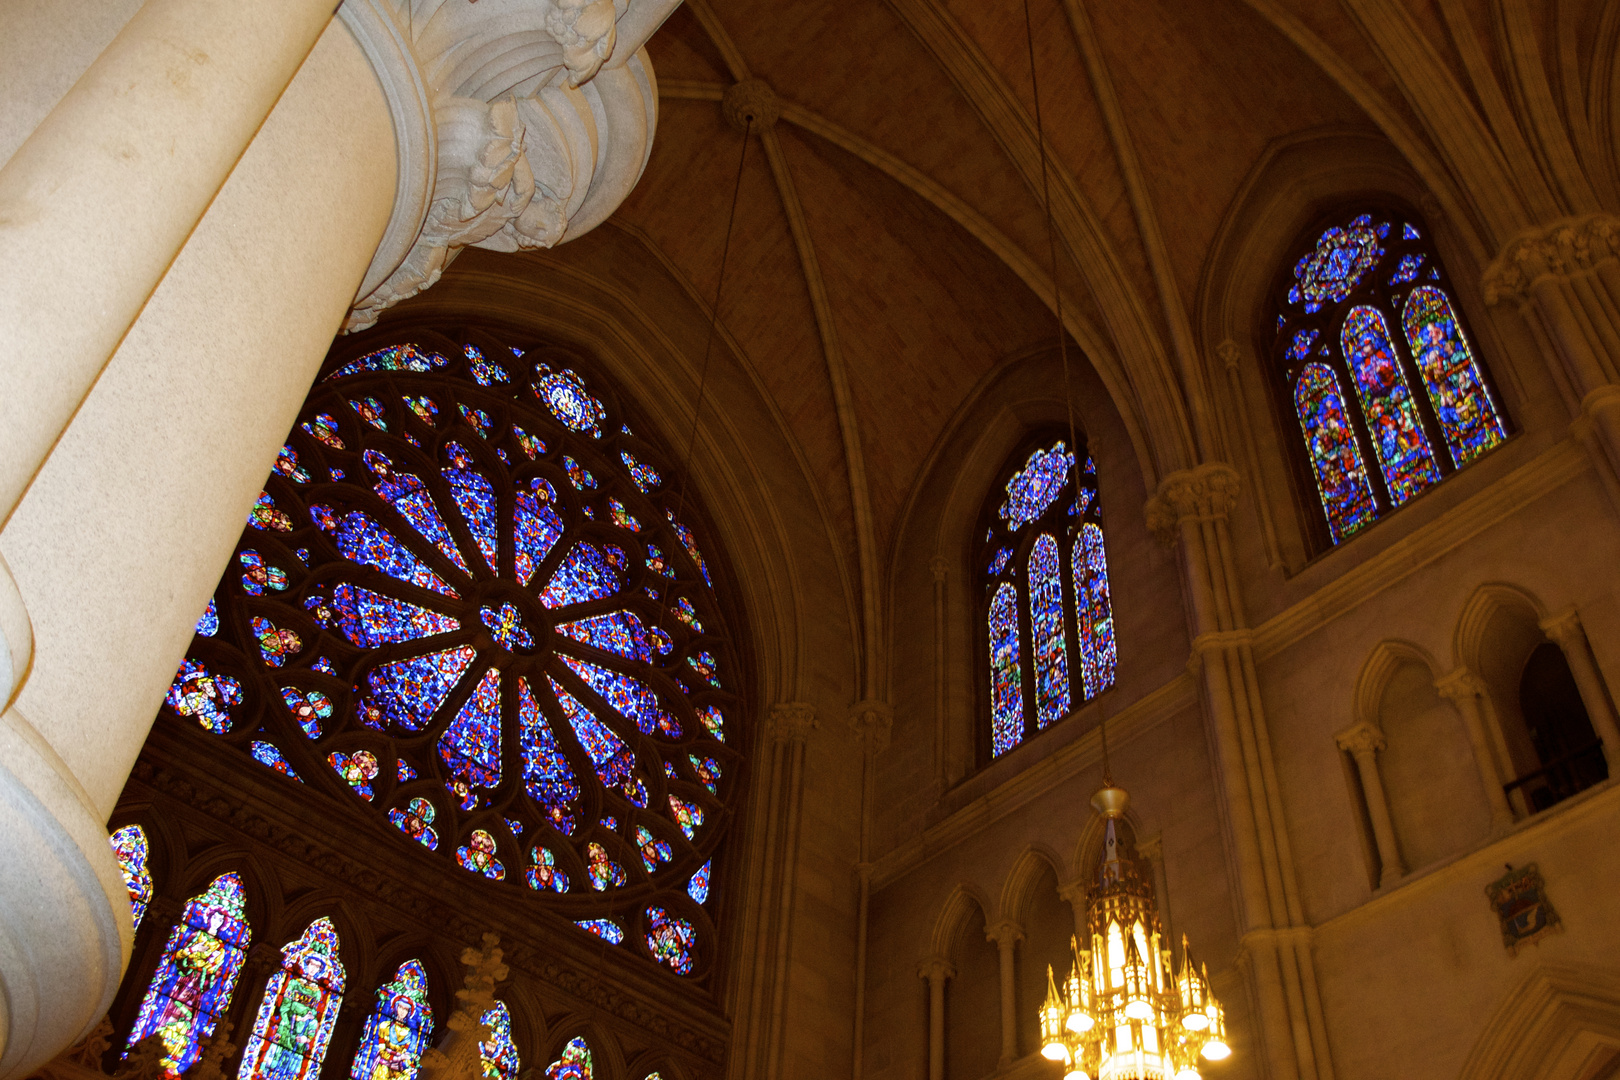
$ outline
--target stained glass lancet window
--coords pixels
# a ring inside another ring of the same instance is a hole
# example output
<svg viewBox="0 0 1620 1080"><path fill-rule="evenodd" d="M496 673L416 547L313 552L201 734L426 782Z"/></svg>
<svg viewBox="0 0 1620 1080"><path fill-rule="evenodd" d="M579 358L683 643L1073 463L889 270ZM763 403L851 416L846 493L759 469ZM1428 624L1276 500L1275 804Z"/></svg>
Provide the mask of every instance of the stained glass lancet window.
<svg viewBox="0 0 1620 1080"><path fill-rule="evenodd" d="M201 1054L201 1043L212 1035L216 1022L231 1000L251 940L245 913L245 897L241 877L232 871L216 878L203 893L189 901L179 923L170 934L125 1046L126 1050L154 1033L160 1038L164 1050L161 1062L168 1077L175 1078L194 1064Z"/></svg>
<svg viewBox="0 0 1620 1080"><path fill-rule="evenodd" d="M321 918L312 923L301 937L282 948L282 967L269 978L257 1016L244 1049L237 1080L309 1080L318 1076L341 1004L346 974L340 957L337 931L329 919Z"/></svg>
<svg viewBox="0 0 1620 1080"><path fill-rule="evenodd" d="M118 829L111 834L110 840L131 900L134 929L138 929L152 898L153 884L149 866L149 844L144 830L137 823Z"/></svg>
<svg viewBox="0 0 1620 1080"><path fill-rule="evenodd" d="M487 1028L487 1034L479 1044L483 1078L487 1080L517 1080L521 1066L521 1060L513 1037L510 1013L505 1003L499 1001L481 1017L481 1023Z"/></svg>
<svg viewBox="0 0 1620 1080"><path fill-rule="evenodd" d="M1302 243L1303 251L1279 284L1273 353L1279 395L1292 425L1300 431L1305 474L1321 506L1329 540L1336 544L1410 500L1506 439L1507 423L1459 314L1448 277L1423 224L1406 212L1387 208L1348 213L1312 231Z"/></svg>
<svg viewBox="0 0 1620 1080"><path fill-rule="evenodd" d="M545 1080L594 1080L592 1054L586 1040L581 1037L576 1037L566 1043L558 1059L549 1066L545 1074Z"/></svg>
<svg viewBox="0 0 1620 1080"><path fill-rule="evenodd" d="M1113 685L1118 660L1095 463L1082 449L1078 458L1070 449L1067 435L1051 434L1015 455L987 500L976 558L984 605L982 627L988 683L988 747L991 757L1001 755Z"/></svg>
<svg viewBox="0 0 1620 1080"><path fill-rule="evenodd" d="M410 960L400 966L393 979L378 990L375 1007L367 1020L350 1073L351 1080L416 1080L422 1051L429 1045L433 1028L433 1017L427 994L427 975L420 961Z"/></svg>
<svg viewBox="0 0 1620 1080"><path fill-rule="evenodd" d="M277 457L163 708L164 717L187 737L216 740L301 783L295 790L332 811L382 816L403 860L430 858L519 902L552 907L576 925L659 911L658 927L624 924L617 943L678 975L700 974L714 925L688 887L721 845L742 762L740 704L744 673L720 594L727 564L696 493L681 482L644 423L627 421L612 387L592 374L589 359L546 344L515 349L474 330L459 342L422 330L411 343L345 338L309 397ZM1032 476L1025 502L1055 498ZM657 858L644 858L645 836L655 837Z"/></svg>

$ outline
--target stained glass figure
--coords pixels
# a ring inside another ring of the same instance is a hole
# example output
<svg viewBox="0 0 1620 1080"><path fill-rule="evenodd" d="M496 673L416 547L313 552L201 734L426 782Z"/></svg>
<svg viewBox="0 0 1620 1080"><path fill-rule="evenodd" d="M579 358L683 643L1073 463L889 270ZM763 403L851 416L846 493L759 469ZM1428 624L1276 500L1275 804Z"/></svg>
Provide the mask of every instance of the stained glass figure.
<svg viewBox="0 0 1620 1080"><path fill-rule="evenodd" d="M618 592L622 586L620 572L626 565L624 551L610 544L599 547L581 541L574 545L541 594L539 599L549 609L606 598Z"/></svg>
<svg viewBox="0 0 1620 1080"><path fill-rule="evenodd" d="M671 913L663 907L654 905L646 909L647 930L646 937L647 946L654 956L679 974L690 974L694 967L694 950L697 934L692 923Z"/></svg>
<svg viewBox="0 0 1620 1080"><path fill-rule="evenodd" d="M367 750L360 750L350 754L336 751L328 755L328 763L338 774L360 797L368 801L375 797L370 783L379 776L380 767L375 755Z"/></svg>
<svg viewBox="0 0 1620 1080"><path fill-rule="evenodd" d="M672 580L676 575L674 569L665 558L659 547L649 542L647 546L649 555L644 564L650 569Z"/></svg>
<svg viewBox="0 0 1620 1080"><path fill-rule="evenodd" d="M520 746L522 752L526 790L545 813L552 826L565 835L574 832L577 813L575 804L580 794L580 787L573 771L559 748L550 726L541 713L526 680L519 679Z"/></svg>
<svg viewBox="0 0 1620 1080"><path fill-rule="evenodd" d="M210 597L207 605L195 628L195 633L202 636L211 637L218 633L219 625L219 620L215 598Z"/></svg>
<svg viewBox="0 0 1620 1080"><path fill-rule="evenodd" d="M1337 378L1327 364L1313 363L1306 366L1297 379L1294 396L1296 410L1307 445L1319 492L1336 543L1372 521L1376 513L1373 490L1351 426Z"/></svg>
<svg viewBox="0 0 1620 1080"><path fill-rule="evenodd" d="M347 583L341 583L334 588L331 601L331 611L337 620L337 628L356 646L367 648L410 641L429 636L452 632L460 628L459 620L418 605Z"/></svg>
<svg viewBox="0 0 1620 1080"><path fill-rule="evenodd" d="M404 399L408 408L424 423L430 426L435 426L439 410L435 402L426 396L419 395L415 396L408 396Z"/></svg>
<svg viewBox="0 0 1620 1080"><path fill-rule="evenodd" d="M671 793L668 798L672 816L688 839L695 839L697 829L703 825L704 816L702 808L694 803L690 803Z"/></svg>
<svg viewBox="0 0 1620 1080"><path fill-rule="evenodd" d="M308 1080L319 1075L345 987L345 971L338 953L338 935L330 920L322 917L311 924L302 937L282 948L283 967L269 979L252 1031L243 1049L237 1080Z"/></svg>
<svg viewBox="0 0 1620 1080"><path fill-rule="evenodd" d="M682 622L689 627L696 633L700 634L704 633L703 625L699 619L696 612L691 603L686 597L679 597L673 610L677 617Z"/></svg>
<svg viewBox="0 0 1620 1080"><path fill-rule="evenodd" d="M328 376L326 382L365 372L426 372L434 368L443 367L448 361L440 355L419 350L416 346L407 344L388 347L354 360L333 374Z"/></svg>
<svg viewBox="0 0 1620 1080"><path fill-rule="evenodd" d="M604 847L600 843L590 842L586 848L587 874L593 889L603 891L613 887L621 887L626 883L627 877L623 868L616 862L612 860Z"/></svg>
<svg viewBox="0 0 1620 1080"><path fill-rule="evenodd" d="M512 430L514 436L525 453L532 460L536 460L548 451L544 441L527 433L521 426L513 425Z"/></svg>
<svg viewBox="0 0 1620 1080"><path fill-rule="evenodd" d="M484 626L489 629L494 640L504 648L514 652L526 652L532 650L535 644L533 636L524 626L521 614L513 603L505 603L498 609L486 607L480 609L480 619Z"/></svg>
<svg viewBox="0 0 1620 1080"><path fill-rule="evenodd" d="M287 589L288 577L285 571L270 565L254 550L243 550L238 557L245 570L241 580L243 589L251 595L256 596L262 595L266 589L281 591Z"/></svg>
<svg viewBox="0 0 1620 1080"><path fill-rule="evenodd" d="M473 692L439 741L438 750L448 772L447 786L465 811L472 809L480 802L474 788L492 789L501 782L500 711L500 671L492 667L485 672Z"/></svg>
<svg viewBox="0 0 1620 1080"><path fill-rule="evenodd" d="M549 1066L545 1074L545 1080L593 1080L592 1054L584 1038L577 1037L572 1039L565 1045L559 1058Z"/></svg>
<svg viewBox="0 0 1620 1080"><path fill-rule="evenodd" d="M433 1028L433 1016L427 993L427 974L419 960L408 960L397 969L394 979L379 988L374 1009L367 1019L351 1069L350 1080L416 1080L422 1053L430 1044Z"/></svg>
<svg viewBox="0 0 1620 1080"><path fill-rule="evenodd" d="M268 742L260 740L256 740L251 743L251 754L256 760L279 773L301 783L302 782L285 758L279 748Z"/></svg>
<svg viewBox="0 0 1620 1080"><path fill-rule="evenodd" d="M250 622L254 634L257 638L261 654L265 663L275 667L280 667L302 650L302 641L297 633L289 629L276 627L272 621L260 616L251 616Z"/></svg>
<svg viewBox="0 0 1620 1080"><path fill-rule="evenodd" d="M447 584L418 556L405 547L387 530L362 511L351 511L340 517L328 507L314 504L311 508L311 517L320 528L331 536L339 551L348 559L359 564L372 567L400 581L452 597L460 595Z"/></svg>
<svg viewBox="0 0 1620 1080"><path fill-rule="evenodd" d="M302 424L302 429L319 441L332 449L341 450L345 449L345 445L339 434L339 424L335 417L327 413L319 413L313 419Z"/></svg>
<svg viewBox="0 0 1620 1080"><path fill-rule="evenodd" d="M1060 441L1050 449L1038 449L1032 453L1024 468L1015 474L1006 484L1007 500L1000 509L999 516L1012 529L1039 518L1057 498L1069 480L1074 466L1074 455L1069 452L1064 442Z"/></svg>
<svg viewBox="0 0 1620 1080"><path fill-rule="evenodd" d="M548 848L536 847L531 850L531 864L526 872L526 878L530 888L540 891L549 890L559 893L565 893L568 889L569 881L566 873L557 867L555 854Z"/></svg>
<svg viewBox="0 0 1620 1080"><path fill-rule="evenodd" d="M368 396L360 400L350 399L350 405L360 417L376 429L386 432L388 428L386 420L386 408L383 403L376 398Z"/></svg>
<svg viewBox="0 0 1620 1080"><path fill-rule="evenodd" d="M280 450L272 467L274 473L281 475L296 483L307 483L310 478L309 472L299 465L297 451L288 443Z"/></svg>
<svg viewBox="0 0 1620 1080"><path fill-rule="evenodd" d="M294 528L291 518L276 507L272 498L267 492L261 492L249 514L248 524L256 529L280 532L289 532Z"/></svg>
<svg viewBox="0 0 1620 1080"><path fill-rule="evenodd" d="M380 666L371 670L365 679L371 693L365 703L377 707L382 724L393 724L407 731L418 731L425 727L477 655L474 646L466 645Z"/></svg>
<svg viewBox="0 0 1620 1080"><path fill-rule="evenodd" d="M689 881L687 889L688 893L695 902L702 904L707 902L709 895L712 863L705 863L692 877Z"/></svg>
<svg viewBox="0 0 1620 1080"><path fill-rule="evenodd" d="M677 720L659 704L658 696L649 686L633 677L565 654L559 654L564 663L576 674L582 678L618 712L634 723L645 734L661 733L671 738L681 738L681 729Z"/></svg>
<svg viewBox="0 0 1620 1080"><path fill-rule="evenodd" d="M644 867L650 873L654 872L660 864L671 860L673 852L669 843L658 838L644 826L636 826L636 840Z"/></svg>
<svg viewBox="0 0 1620 1080"><path fill-rule="evenodd" d="M231 707L243 703L243 691L239 681L228 675L214 675L202 661L186 657L165 699L165 704L180 716L195 718L205 729L217 734L227 734L231 728Z"/></svg>
<svg viewBox="0 0 1620 1080"><path fill-rule="evenodd" d="M602 435L600 424L607 414L603 404L588 392L584 379L571 369L554 370L543 364L537 368L538 380L534 385L534 391L561 423L572 431L588 434L596 439Z"/></svg>
<svg viewBox="0 0 1620 1080"><path fill-rule="evenodd" d="M635 775L636 756L620 737L552 679L551 686L576 738L591 760L603 785L619 791L637 805L646 806L645 788Z"/></svg>
<svg viewBox="0 0 1620 1080"><path fill-rule="evenodd" d="M459 410L465 420L475 431L482 438L487 440L494 425L494 421L486 411L462 403L458 403Z"/></svg>
<svg viewBox="0 0 1620 1080"><path fill-rule="evenodd" d="M720 708L713 706L708 706L697 709L698 715L705 727L717 740L724 742L724 718Z"/></svg>
<svg viewBox="0 0 1620 1080"><path fill-rule="evenodd" d="M1348 227L1330 227L1320 237L1314 250L1299 261L1294 270L1297 282L1289 292L1288 301L1295 304L1303 302L1308 312L1318 311L1324 303L1341 301L1354 289L1364 275L1376 265L1384 253L1370 217L1365 215L1352 221Z"/></svg>
<svg viewBox="0 0 1620 1080"><path fill-rule="evenodd" d="M619 944L623 942L624 934L622 928L611 919L578 920L577 925L595 935L614 944Z"/></svg>
<svg viewBox="0 0 1620 1080"><path fill-rule="evenodd" d="M1034 643L1033 654L1037 708L1037 725L1044 728L1067 713L1069 701L1069 679L1064 627L1063 587L1058 544L1050 534L1042 534L1036 541L1029 561L1030 609Z"/></svg>
<svg viewBox="0 0 1620 1080"><path fill-rule="evenodd" d="M1084 524L1071 553L1082 659L1082 677L1085 693L1088 699L1113 685L1118 661L1104 538L1100 527L1090 522Z"/></svg>
<svg viewBox="0 0 1620 1080"><path fill-rule="evenodd" d="M136 823L114 831L109 838L131 901L134 929L138 929L153 895L153 882L149 867L149 844L143 829Z"/></svg>
<svg viewBox="0 0 1620 1080"><path fill-rule="evenodd" d="M564 530L564 525L556 509L556 492L547 481L537 478L531 482L529 491L519 491L515 501L514 560L518 584L526 585L560 538Z"/></svg>
<svg viewBox="0 0 1620 1080"><path fill-rule="evenodd" d="M662 483L662 476L653 468L640 461L627 451L621 451L620 456L636 484L643 493L650 493Z"/></svg>
<svg viewBox="0 0 1620 1080"><path fill-rule="evenodd" d="M240 876L233 872L218 876L203 893L188 902L178 925L172 930L127 1040L124 1053L147 1036L158 1035L165 1050L161 1062L167 1077L175 1080L200 1058L202 1042L212 1036L215 1024L230 1002L250 943L250 932L245 913L245 897Z"/></svg>
<svg viewBox="0 0 1620 1080"><path fill-rule="evenodd" d="M571 456L564 455L562 461L570 482L576 490L583 491L589 489L594 489L598 486L596 479L592 473Z"/></svg>
<svg viewBox="0 0 1620 1080"><path fill-rule="evenodd" d="M722 768L718 762L711 757L701 757L695 754L688 754L688 759L700 780L711 794L718 794L718 785L722 772Z"/></svg>
<svg viewBox="0 0 1620 1080"><path fill-rule="evenodd" d="M1402 318L1405 335L1454 462L1461 467L1507 438L1505 429L1449 298L1439 287L1423 285L1413 289L1403 305Z"/></svg>
<svg viewBox="0 0 1620 1080"><path fill-rule="evenodd" d="M493 880L503 880L506 875L504 865L496 858L497 842L490 833L482 829L473 829L467 844L458 848L456 854L457 863L465 869Z"/></svg>
<svg viewBox="0 0 1620 1080"><path fill-rule="evenodd" d="M1342 332L1342 348L1351 370L1367 426L1390 495L1397 507L1439 480L1440 474L1389 336L1384 316L1375 307L1358 306L1349 313Z"/></svg>
<svg viewBox="0 0 1620 1080"><path fill-rule="evenodd" d="M488 1035L480 1042L480 1054L484 1080L517 1080L521 1066L520 1056L513 1040L510 1014L504 1002L497 1001L479 1020L488 1030Z"/></svg>
<svg viewBox="0 0 1620 1080"><path fill-rule="evenodd" d="M413 797L403 809L396 808L389 811L389 820L404 834L430 850L436 849L438 845L438 835L432 824L436 816L436 809L430 801L421 797Z"/></svg>
<svg viewBox="0 0 1620 1080"><path fill-rule="evenodd" d="M992 604L989 623L992 706L992 733L993 753L998 755L1014 747L1023 737L1024 714L1017 590L1010 584L1004 583L998 587Z"/></svg>

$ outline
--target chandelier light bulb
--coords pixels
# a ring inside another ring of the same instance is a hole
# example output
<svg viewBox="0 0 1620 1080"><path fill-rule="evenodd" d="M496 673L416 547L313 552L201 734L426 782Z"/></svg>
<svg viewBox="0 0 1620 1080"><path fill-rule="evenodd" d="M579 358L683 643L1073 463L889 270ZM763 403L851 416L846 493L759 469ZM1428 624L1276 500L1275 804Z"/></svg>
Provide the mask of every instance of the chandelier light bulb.
<svg viewBox="0 0 1620 1080"><path fill-rule="evenodd" d="M1065 1074L1064 1080L1091 1080L1089 1074L1083 1070L1079 1069L1074 1069Z"/></svg>
<svg viewBox="0 0 1620 1080"><path fill-rule="evenodd" d="M1207 1060L1214 1061L1223 1060L1231 1055L1230 1047L1224 1042L1219 1039L1212 1039L1203 1046L1202 1054Z"/></svg>
<svg viewBox="0 0 1620 1080"><path fill-rule="evenodd" d="M1184 1067L1174 1074L1174 1080L1202 1080L1201 1075L1195 1067L1190 1065Z"/></svg>
<svg viewBox="0 0 1620 1080"><path fill-rule="evenodd" d="M1067 1063L1070 1058L1069 1050L1063 1042L1059 1041L1047 1042L1042 1049L1042 1056L1049 1060Z"/></svg>
<svg viewBox="0 0 1620 1080"><path fill-rule="evenodd" d="M1075 1011L1070 1013L1065 1026L1068 1031L1077 1034L1082 1034L1091 1030L1095 1023L1094 1019L1089 1013L1082 1011Z"/></svg>

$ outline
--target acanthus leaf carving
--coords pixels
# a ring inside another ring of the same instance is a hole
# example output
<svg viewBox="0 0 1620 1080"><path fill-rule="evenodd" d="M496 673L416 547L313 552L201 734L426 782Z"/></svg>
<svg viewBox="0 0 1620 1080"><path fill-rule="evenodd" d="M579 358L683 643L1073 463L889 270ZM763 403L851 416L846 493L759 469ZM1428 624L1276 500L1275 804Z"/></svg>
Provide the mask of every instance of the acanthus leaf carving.
<svg viewBox="0 0 1620 1080"><path fill-rule="evenodd" d="M1194 468L1171 473L1162 480L1155 495L1148 500L1145 511L1148 526L1164 543L1172 543L1176 540L1181 522L1186 519L1214 519L1227 517L1235 506L1241 487L1237 472L1224 462L1208 462Z"/></svg>
<svg viewBox="0 0 1620 1080"><path fill-rule="evenodd" d="M1487 303L1494 304L1515 300L1523 302L1530 300L1533 286L1545 277L1564 278L1593 269L1606 260L1620 258L1620 217L1605 212L1559 221L1521 234L1509 242L1485 270L1482 281Z"/></svg>

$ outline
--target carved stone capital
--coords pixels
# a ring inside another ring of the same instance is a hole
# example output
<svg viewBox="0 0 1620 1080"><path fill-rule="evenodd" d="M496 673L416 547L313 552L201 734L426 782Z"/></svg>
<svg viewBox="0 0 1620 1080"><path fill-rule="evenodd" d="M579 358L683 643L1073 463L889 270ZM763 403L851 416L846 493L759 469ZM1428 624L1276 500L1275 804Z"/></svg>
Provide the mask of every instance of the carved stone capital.
<svg viewBox="0 0 1620 1080"><path fill-rule="evenodd" d="M344 327L346 333L370 327L384 309L431 286L465 246L504 251L547 248L590 230L618 207L644 169L656 124L657 104L644 42L680 0L534 0L524 3L465 3L458 0L345 0L339 12L375 67L391 110L399 149L399 171L394 212Z"/></svg>
<svg viewBox="0 0 1620 1080"><path fill-rule="evenodd" d="M1387 742L1383 732L1370 722L1361 721L1335 735L1335 741L1340 748L1351 753L1359 758L1364 754L1374 754L1385 749Z"/></svg>
<svg viewBox="0 0 1620 1080"><path fill-rule="evenodd" d="M1485 270L1482 283L1487 303L1494 304L1510 301L1524 302L1530 300L1533 286L1544 278L1566 279L1573 275L1591 270L1604 261L1620 257L1620 217L1605 212L1560 220L1549 225L1528 230L1511 240Z"/></svg>
<svg viewBox="0 0 1620 1080"><path fill-rule="evenodd" d="M1232 339L1225 339L1215 347L1215 353L1227 369L1232 370L1239 368L1242 359L1242 353L1240 347Z"/></svg>
<svg viewBox="0 0 1620 1080"><path fill-rule="evenodd" d="M919 978L925 979L932 984L956 977L956 969L943 957L935 955L920 960L917 972Z"/></svg>
<svg viewBox="0 0 1620 1080"><path fill-rule="evenodd" d="M1017 923L1008 918L986 928L986 939L1004 949L1011 948L1024 938L1023 928Z"/></svg>
<svg viewBox="0 0 1620 1080"><path fill-rule="evenodd" d="M814 706L801 702L778 703L771 708L769 719L772 732L777 741L804 743L814 729L818 727Z"/></svg>
<svg viewBox="0 0 1620 1080"><path fill-rule="evenodd" d="M725 90L721 103L723 117L734 130L745 134L750 131L759 132L774 125L779 118L780 108L777 97L768 83L758 78L750 78L731 85Z"/></svg>
<svg viewBox="0 0 1620 1080"><path fill-rule="evenodd" d="M1437 693L1455 704L1460 705L1484 695L1487 690L1482 680L1474 673L1465 667L1460 667L1436 680L1433 685Z"/></svg>
<svg viewBox="0 0 1620 1080"><path fill-rule="evenodd" d="M1073 906L1083 911L1088 902L1091 884L1086 878L1082 877L1059 885L1058 892L1059 897Z"/></svg>
<svg viewBox="0 0 1620 1080"><path fill-rule="evenodd" d="M1180 524L1186 519L1209 520L1227 517L1235 505L1240 489L1239 476L1232 467L1222 462L1209 462L1190 469L1171 473L1162 480L1156 493L1148 502L1145 510L1149 527L1164 542L1172 544L1178 535Z"/></svg>
<svg viewBox="0 0 1620 1080"><path fill-rule="evenodd" d="M942 584L946 581L951 564L942 556L936 556L931 562L930 567L933 577L933 581L937 584Z"/></svg>
<svg viewBox="0 0 1620 1080"><path fill-rule="evenodd" d="M889 745L893 722L894 709L886 702L874 701L864 701L852 707L846 721L866 751L874 754L882 752Z"/></svg>
<svg viewBox="0 0 1620 1080"><path fill-rule="evenodd" d="M1568 609L1540 621L1539 626L1549 639L1560 646L1566 653L1583 644L1583 631L1579 616L1574 606Z"/></svg>

